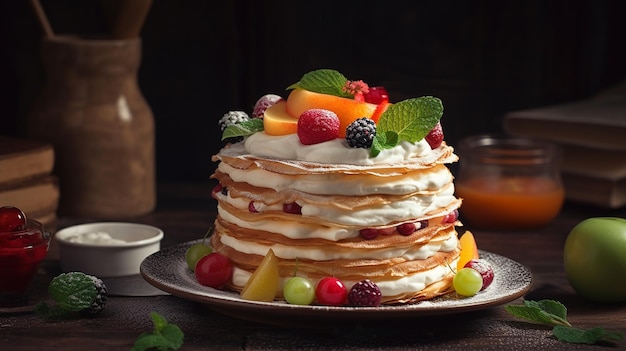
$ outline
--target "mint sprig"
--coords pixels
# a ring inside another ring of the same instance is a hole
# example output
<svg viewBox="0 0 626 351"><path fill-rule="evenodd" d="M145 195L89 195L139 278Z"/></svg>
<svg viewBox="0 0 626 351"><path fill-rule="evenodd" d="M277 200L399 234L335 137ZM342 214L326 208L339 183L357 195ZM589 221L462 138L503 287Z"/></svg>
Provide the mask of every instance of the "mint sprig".
<svg viewBox="0 0 626 351"><path fill-rule="evenodd" d="M538 301L526 300L523 305L509 305L504 308L514 316L529 321L553 327L553 335L559 340L563 342L579 344L594 344L601 341L622 340L624 336L620 333L607 331L599 327L585 330L572 327L567 320L567 309L564 305L557 301L551 300L542 300Z"/></svg>
<svg viewBox="0 0 626 351"><path fill-rule="evenodd" d="M371 156L375 157L384 149L393 148L402 140L410 142L416 142L424 138L434 128L441 118L443 114L443 105L440 99L432 96L426 96L422 97L408 99L389 106L386 111L382 114L377 124L377 133L374 139L371 150ZM394 132L398 137L390 137Z"/></svg>
<svg viewBox="0 0 626 351"><path fill-rule="evenodd" d="M88 276L81 272L71 272L67 273L63 273L58 276L53 278L48 288L49 293L56 303L50 306L44 302L37 304L34 311L41 317L45 319L60 319L70 317L76 313L89 308L95 300L97 296L97 290L94 281Z"/></svg>
<svg viewBox="0 0 626 351"><path fill-rule="evenodd" d="M184 339L184 335L181 329L175 324L169 323L163 316L158 313L153 311L150 315L154 326L153 332L141 334L136 340L131 351L141 351L153 349L165 351L168 350L177 350L182 346Z"/></svg>
<svg viewBox="0 0 626 351"><path fill-rule="evenodd" d="M345 76L336 70L328 69L318 69L304 74L299 81L287 87L287 90L299 88L313 92L337 96L342 97L351 98L352 95L342 90L348 80Z"/></svg>
<svg viewBox="0 0 626 351"><path fill-rule="evenodd" d="M221 141L231 138L243 136L247 136L264 130L263 120L259 118L254 118L249 120L235 124L229 125L223 130Z"/></svg>

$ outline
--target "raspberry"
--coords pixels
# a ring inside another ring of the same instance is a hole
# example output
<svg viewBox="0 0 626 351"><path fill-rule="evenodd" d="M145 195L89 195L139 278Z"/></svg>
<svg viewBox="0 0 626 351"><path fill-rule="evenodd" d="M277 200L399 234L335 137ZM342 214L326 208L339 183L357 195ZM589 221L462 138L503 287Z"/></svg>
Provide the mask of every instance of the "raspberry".
<svg viewBox="0 0 626 351"><path fill-rule="evenodd" d="M376 125L374 121L370 118L362 117L352 122L346 129L346 141L350 147L359 148L367 148L371 147L374 137L376 134Z"/></svg>
<svg viewBox="0 0 626 351"><path fill-rule="evenodd" d="M105 285L103 281L95 276L87 275L94 283L97 293L95 301L91 305L91 306L81 311L81 313L85 315L92 316L102 312L106 304L108 296L107 290Z"/></svg>
<svg viewBox="0 0 626 351"><path fill-rule="evenodd" d="M382 296L381 292L379 288L375 283L368 279L366 279L356 283L350 290L348 296L348 300L349 304L355 306L376 307L380 305Z"/></svg>
<svg viewBox="0 0 626 351"><path fill-rule="evenodd" d="M440 123L438 122L437 124L429 133L425 138L426 140L429 144L431 148L431 149L435 149L440 146L444 138L442 127Z"/></svg>
<svg viewBox="0 0 626 351"><path fill-rule="evenodd" d="M274 94L266 94L257 100L254 106L252 114L252 118L263 118L265 110L279 101L284 99L282 97Z"/></svg>
<svg viewBox="0 0 626 351"><path fill-rule="evenodd" d="M389 100L388 92L387 91L384 87L380 86L377 86L373 87L369 87L369 91L368 92L364 94L364 101L369 103L376 104L380 104L384 102L388 102Z"/></svg>
<svg viewBox="0 0 626 351"><path fill-rule="evenodd" d="M339 119L335 113L331 111L323 109L309 109L301 114L298 120L297 133L301 143L305 145L310 145L332 140L338 137L339 133L339 127L340 123Z"/></svg>
<svg viewBox="0 0 626 351"><path fill-rule="evenodd" d="M224 116L218 121L218 125L219 125L222 132L230 125L236 124L239 123L246 121L250 119L248 115L245 112L241 111L229 111L228 113L224 114Z"/></svg>

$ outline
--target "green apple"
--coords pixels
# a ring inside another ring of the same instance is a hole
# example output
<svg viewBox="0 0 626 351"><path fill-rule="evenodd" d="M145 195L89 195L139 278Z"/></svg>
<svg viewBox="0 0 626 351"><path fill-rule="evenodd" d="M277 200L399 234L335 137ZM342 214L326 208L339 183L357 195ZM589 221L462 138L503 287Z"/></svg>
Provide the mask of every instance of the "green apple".
<svg viewBox="0 0 626 351"><path fill-rule="evenodd" d="M567 277L574 290L581 296L589 300L599 302L615 302L626 301L626 219L614 217L593 217L585 220L576 225L570 232L566 240L564 248L564 266Z"/></svg>

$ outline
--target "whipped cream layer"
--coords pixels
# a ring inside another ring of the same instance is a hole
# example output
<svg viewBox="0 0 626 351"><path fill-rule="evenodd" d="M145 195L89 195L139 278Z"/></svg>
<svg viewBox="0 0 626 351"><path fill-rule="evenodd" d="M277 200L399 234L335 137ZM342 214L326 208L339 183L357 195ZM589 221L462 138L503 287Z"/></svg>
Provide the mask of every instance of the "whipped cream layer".
<svg viewBox="0 0 626 351"><path fill-rule="evenodd" d="M232 181L246 183L259 187L269 188L279 192L285 190L295 190L307 193L321 195L338 195L357 196L375 194L403 195L422 191L439 189L453 181L453 177L448 168L443 165L438 165L427 171L419 170L397 175L382 176L376 177L369 174L354 174L334 173L299 175L286 175L268 171L261 168L247 169L243 170L235 168L222 161L218 166L218 170L229 175Z"/></svg>
<svg viewBox="0 0 626 351"><path fill-rule="evenodd" d="M340 138L312 145L303 145L296 134L292 134L281 136L271 136L263 132L258 132L246 138L245 143L246 152L259 157L269 157L290 160L294 160L327 164L373 165L378 164L390 164L402 162L428 154L432 151L427 141L423 139L414 143L403 141L393 148L382 150L378 156L371 158L369 149L349 147L344 139Z"/></svg>

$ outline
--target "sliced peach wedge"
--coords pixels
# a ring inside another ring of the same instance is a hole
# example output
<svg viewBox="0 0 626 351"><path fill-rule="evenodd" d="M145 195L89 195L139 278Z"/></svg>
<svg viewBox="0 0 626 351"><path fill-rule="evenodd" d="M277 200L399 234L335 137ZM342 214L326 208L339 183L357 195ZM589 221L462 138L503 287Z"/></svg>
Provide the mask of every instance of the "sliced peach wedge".
<svg viewBox="0 0 626 351"><path fill-rule="evenodd" d="M295 117L286 112L286 102L282 100L269 107L264 113L263 121L265 134L276 136L296 133L299 114Z"/></svg>
<svg viewBox="0 0 626 351"><path fill-rule="evenodd" d="M479 254L477 246L475 239L473 235L470 231L465 231L459 239L461 250L460 256L457 265L457 271L463 268L467 262L473 259L479 259Z"/></svg>
<svg viewBox="0 0 626 351"><path fill-rule="evenodd" d="M244 286L241 292L241 298L246 300L270 302L274 300L278 291L280 278L279 273L278 260L272 249L269 249L265 257Z"/></svg>
<svg viewBox="0 0 626 351"><path fill-rule="evenodd" d="M304 111L315 108L331 110L340 118L339 137L345 137L345 131L348 125L358 118L365 117L374 119L373 116L377 119L384 111L388 105L387 103L379 109L379 105L333 95L319 93L297 88L290 93L286 103L286 112L297 119ZM374 116L376 112L379 116Z"/></svg>

